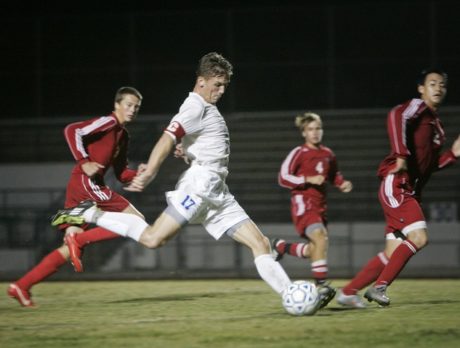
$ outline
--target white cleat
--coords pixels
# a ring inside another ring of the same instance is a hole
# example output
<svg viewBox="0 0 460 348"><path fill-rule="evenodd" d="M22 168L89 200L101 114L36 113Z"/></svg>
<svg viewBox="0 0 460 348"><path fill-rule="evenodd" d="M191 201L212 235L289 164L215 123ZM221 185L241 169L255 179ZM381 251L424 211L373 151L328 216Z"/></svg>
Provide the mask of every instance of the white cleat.
<svg viewBox="0 0 460 348"><path fill-rule="evenodd" d="M346 295L341 291L343 290L339 290L338 293L337 299L337 303L345 307L359 309L364 309L367 307L360 296L356 294L354 295Z"/></svg>

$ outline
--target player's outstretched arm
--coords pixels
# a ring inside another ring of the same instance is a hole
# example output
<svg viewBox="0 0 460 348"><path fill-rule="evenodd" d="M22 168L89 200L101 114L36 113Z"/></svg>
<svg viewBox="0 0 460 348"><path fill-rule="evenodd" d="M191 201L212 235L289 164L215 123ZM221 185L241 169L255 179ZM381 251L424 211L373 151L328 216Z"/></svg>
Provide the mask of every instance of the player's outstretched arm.
<svg viewBox="0 0 460 348"><path fill-rule="evenodd" d="M174 141L171 136L164 133L160 138L154 147L152 151L147 164L145 170L139 173L125 189L125 190L135 192L139 192L143 191L146 186L154 179L158 172L162 164L173 148L174 146Z"/></svg>

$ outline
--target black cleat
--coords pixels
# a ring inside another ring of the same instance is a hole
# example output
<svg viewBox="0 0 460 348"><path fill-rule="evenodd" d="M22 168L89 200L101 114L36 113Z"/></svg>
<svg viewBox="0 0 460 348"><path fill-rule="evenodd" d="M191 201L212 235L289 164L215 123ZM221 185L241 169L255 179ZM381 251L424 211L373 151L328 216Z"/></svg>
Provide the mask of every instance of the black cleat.
<svg viewBox="0 0 460 348"><path fill-rule="evenodd" d="M273 239L271 243L272 250L272 254L273 258L275 261L279 261L283 258L284 254L279 252L277 249L277 245L280 241L285 242L284 240L276 238L277 239Z"/></svg>
<svg viewBox="0 0 460 348"><path fill-rule="evenodd" d="M51 226L55 226L66 223L71 224L80 225L86 222L84 216L83 218L83 213L91 208L96 207L96 203L89 200L80 202L80 204L72 208L63 209L58 211L51 219Z"/></svg>
<svg viewBox="0 0 460 348"><path fill-rule="evenodd" d="M323 284L321 285L317 285L318 292L319 296L319 300L320 304L319 305L319 309L323 308L328 305L329 302L333 299L336 294L336 289L332 287L327 284Z"/></svg>

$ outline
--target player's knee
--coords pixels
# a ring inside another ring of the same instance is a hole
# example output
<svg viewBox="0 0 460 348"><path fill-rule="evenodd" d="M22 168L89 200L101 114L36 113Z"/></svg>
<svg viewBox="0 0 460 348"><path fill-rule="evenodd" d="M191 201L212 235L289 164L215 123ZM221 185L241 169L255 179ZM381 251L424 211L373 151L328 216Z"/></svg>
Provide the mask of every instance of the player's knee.
<svg viewBox="0 0 460 348"><path fill-rule="evenodd" d="M63 244L59 249L58 247L58 251L64 259L69 260L70 258L70 254L68 246L65 244Z"/></svg>
<svg viewBox="0 0 460 348"><path fill-rule="evenodd" d="M151 249L155 249L160 247L166 243L166 241L162 240L155 236L148 236L150 235L144 236L144 234L141 238L140 242L146 247Z"/></svg>
<svg viewBox="0 0 460 348"><path fill-rule="evenodd" d="M159 247L159 243L155 241L151 240L143 240L142 243L144 246L150 249L154 249Z"/></svg>
<svg viewBox="0 0 460 348"><path fill-rule="evenodd" d="M265 250L270 251L270 241L268 237L264 236L262 238L261 244L262 242L262 246Z"/></svg>
<svg viewBox="0 0 460 348"><path fill-rule="evenodd" d="M326 230L322 228L319 228L314 230L310 233L308 235L309 240L314 244L318 245L320 244L325 245L323 244L327 243L328 237L328 235Z"/></svg>
<svg viewBox="0 0 460 348"><path fill-rule="evenodd" d="M423 230L419 231L414 232L416 233L410 233L408 237L409 240L415 244L418 249L422 249L424 247L428 244L428 237L427 233Z"/></svg>
<svg viewBox="0 0 460 348"><path fill-rule="evenodd" d="M417 236L410 240L416 245L416 247L419 249L421 249L425 247L428 243L428 239L426 235L422 236Z"/></svg>
<svg viewBox="0 0 460 348"><path fill-rule="evenodd" d="M258 238L257 243L253 243L252 245L249 245L255 255L261 254L265 254L270 253L270 240L265 236L260 236L260 238Z"/></svg>

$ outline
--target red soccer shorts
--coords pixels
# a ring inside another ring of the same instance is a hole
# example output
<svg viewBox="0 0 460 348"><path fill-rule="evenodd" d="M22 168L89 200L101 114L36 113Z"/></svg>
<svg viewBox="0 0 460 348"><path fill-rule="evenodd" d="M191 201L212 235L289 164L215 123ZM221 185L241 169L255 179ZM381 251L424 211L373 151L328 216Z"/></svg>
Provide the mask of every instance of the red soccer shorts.
<svg viewBox="0 0 460 348"><path fill-rule="evenodd" d="M426 228L425 218L419 202L414 196L411 189L407 186L407 174L403 173L404 174L390 174L383 179L380 186L379 195L379 200L383 209L386 222L386 233L402 232L405 235L413 229L425 226Z"/></svg>
<svg viewBox="0 0 460 348"><path fill-rule="evenodd" d="M291 216L297 232L301 237L305 237L305 231L308 226L315 224L322 224L327 227L326 209L323 205L314 204L312 200L302 195L295 195L291 197Z"/></svg>
<svg viewBox="0 0 460 348"><path fill-rule="evenodd" d="M128 200L116 192L111 190L109 187L95 181L83 174L72 174L67 187L65 204L65 208L72 207L78 205L81 201L88 200L93 200L102 211L121 212L127 208L130 204ZM66 229L69 225L64 224L59 226L59 229Z"/></svg>

